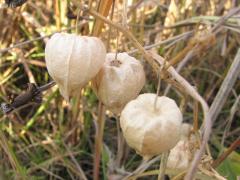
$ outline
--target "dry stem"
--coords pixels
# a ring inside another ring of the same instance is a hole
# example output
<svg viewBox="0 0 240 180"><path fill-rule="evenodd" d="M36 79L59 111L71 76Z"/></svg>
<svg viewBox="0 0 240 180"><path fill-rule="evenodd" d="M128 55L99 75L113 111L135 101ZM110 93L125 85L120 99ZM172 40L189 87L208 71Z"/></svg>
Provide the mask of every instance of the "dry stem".
<svg viewBox="0 0 240 180"><path fill-rule="evenodd" d="M204 115L204 129L205 129L202 142L199 150L197 151L193 160L190 167L191 167L186 176L185 179L190 180L194 175L195 174L191 172L196 172L197 166L204 152L205 148L206 145L210 136L212 124L211 120L211 116L209 113L209 108L206 102L205 101L198 93L195 89L195 88L190 85L183 77L178 74L174 68L170 66L167 70L176 81L183 87L184 87L185 91L190 95L196 100L199 101L202 107ZM151 53L152 57L162 65L163 65L164 61L164 60L161 56L157 55L159 54Z"/></svg>
<svg viewBox="0 0 240 180"><path fill-rule="evenodd" d="M202 141L200 148L196 153L192 162L189 170L185 178L187 180L188 180L192 179L196 171L198 165L205 150L205 147L209 139L211 132L212 124L211 117L211 113L209 113L209 108L206 102L205 101L198 93L184 78L179 75L171 65L173 65L180 61L189 51L187 51L192 49L190 48L195 48L197 53L202 51L209 47L209 43L210 45L214 44L215 40L215 35L213 34L208 34L210 35L201 40L203 41L197 41L190 45L186 47L185 51L184 51L178 56L171 60L171 63L167 64L167 68L165 68L180 85L185 89L188 94L192 96L195 100L199 101L202 107L204 115L204 131ZM85 6L83 10L88 11L88 13L110 25L122 32L129 40L131 40L134 45L143 55L146 60L152 67L156 74L157 73L158 73L160 66L164 61L162 57L156 54L151 53L151 55L147 52L146 51L137 40L130 31L127 30L123 27L119 25L114 23L103 16L92 10L87 9Z"/></svg>
<svg viewBox="0 0 240 180"><path fill-rule="evenodd" d="M14 44L9 47L2 49L0 49L0 56L3 53L8 51L14 48L19 48L29 44L30 43L34 42L35 41L43 40L43 39L51 37L54 34L60 32L64 32L69 30L74 29L77 27L75 26L73 26L71 27L57 31L48 35L44 36L40 36L33 39L21 42ZM76 26L80 27L81 27L87 24L88 22L84 20L83 21Z"/></svg>
<svg viewBox="0 0 240 180"><path fill-rule="evenodd" d="M167 164L168 156L169 156L169 152L166 152L162 154L161 159L160 170L158 171L160 171L158 176L158 180L164 180L165 172Z"/></svg>
<svg viewBox="0 0 240 180"><path fill-rule="evenodd" d="M228 149L213 162L212 167L214 168L218 167L218 164L219 166L222 162L223 161L229 156L227 155L231 155L229 154L234 151L236 148L240 146L240 136L238 139L234 141Z"/></svg>
<svg viewBox="0 0 240 180"><path fill-rule="evenodd" d="M94 10L90 10L86 7L84 7L83 10L88 12L88 13L101 20L108 24L117 29L127 36L128 39L131 40L135 47L141 52L148 63L152 66L153 69L157 74L159 66L151 57L147 52L141 45L130 31L127 30L122 26L114 23L110 20L101 15L95 11Z"/></svg>
<svg viewBox="0 0 240 180"><path fill-rule="evenodd" d="M98 180L99 178L99 174L100 160L102 148L102 144L103 134L105 122L104 112L105 113L104 109L105 109L103 104L99 102L99 111L97 124L96 128L95 143L95 147L94 164L94 171L93 178L94 180Z"/></svg>
<svg viewBox="0 0 240 180"><path fill-rule="evenodd" d="M208 140L211 132L211 127L212 127L210 114L208 113L209 109L208 105L205 101L190 84L175 71L173 67L169 67L171 75L181 84L192 97L200 102L202 106L204 114L205 126L205 131L202 143L200 149L196 154L194 159L192 163L192 168L186 178L187 180L191 179L194 174L193 172L195 172L199 161L200 161L201 157L203 153ZM156 54L155 55L151 54L154 58L154 59L158 59L160 61L154 61L153 59L145 50L136 39L131 32L126 30L121 26L117 24L114 23L96 12L92 10L88 10L87 8L84 8L84 10L90 12L88 13L100 19L106 23L116 28L127 36L139 50L143 55L146 60L152 67L157 74L160 67L159 68L159 63L164 62L162 58Z"/></svg>
<svg viewBox="0 0 240 180"><path fill-rule="evenodd" d="M236 81L238 76L240 73L240 48L239 48L237 53L231 66L226 77L225 78L214 100L210 108L210 112L212 116L212 121L213 123L216 119L226 101L226 100L232 89L232 88Z"/></svg>

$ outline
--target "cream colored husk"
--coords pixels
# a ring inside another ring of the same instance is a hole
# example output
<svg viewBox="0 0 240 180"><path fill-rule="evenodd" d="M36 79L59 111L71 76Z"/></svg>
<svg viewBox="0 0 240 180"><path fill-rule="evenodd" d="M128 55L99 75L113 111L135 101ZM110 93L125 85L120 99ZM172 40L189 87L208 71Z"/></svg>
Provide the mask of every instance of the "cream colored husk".
<svg viewBox="0 0 240 180"><path fill-rule="evenodd" d="M182 114L175 101L165 96L157 97L156 108L154 108L154 102L157 95L148 93L140 95L134 100L130 101L124 108L121 114L120 119L120 123L122 130L124 136L129 146L136 150L136 152L143 156L146 160L147 159L153 156L158 155L171 149L176 145L180 138L182 119Z"/></svg>
<svg viewBox="0 0 240 180"><path fill-rule="evenodd" d="M192 125L185 123L182 124L181 133L181 138L180 140L174 148L172 149L171 150L168 158L167 167L171 169L175 169L184 170L188 168L190 164L193 157L193 151L197 144L197 140L196 136L192 133L191 134Z"/></svg>
<svg viewBox="0 0 240 180"><path fill-rule="evenodd" d="M69 100L69 97L73 96L80 92L81 88L90 80L96 75L102 66L105 60L106 52L104 45L101 40L95 37L80 36L75 34L59 33L55 33L46 44L45 52L45 56L47 68L50 75L53 79L58 85L61 93L66 100Z"/></svg>
<svg viewBox="0 0 240 180"><path fill-rule="evenodd" d="M108 53L104 65L100 71L94 79L92 83L93 84L93 88L98 98L102 101L104 105L106 105L108 109L115 113L120 113L124 106L131 100L137 97L143 87L145 83L145 75L143 67L140 62L133 57L130 56L126 53L117 53L117 60L115 60L116 53Z"/></svg>

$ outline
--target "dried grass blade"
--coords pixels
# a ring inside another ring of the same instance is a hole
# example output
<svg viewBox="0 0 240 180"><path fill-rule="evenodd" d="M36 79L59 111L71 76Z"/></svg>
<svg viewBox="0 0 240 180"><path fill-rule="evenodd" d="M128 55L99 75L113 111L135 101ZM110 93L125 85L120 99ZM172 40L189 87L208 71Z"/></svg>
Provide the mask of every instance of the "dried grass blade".
<svg viewBox="0 0 240 180"><path fill-rule="evenodd" d="M100 1L98 9L98 13L104 16L105 17L107 17L111 8L112 4L113 4L113 0L105 0L103 1L104 0ZM95 36L99 36L102 30L103 24L103 22L101 20L97 19L96 19L93 30L93 35Z"/></svg>
<svg viewBox="0 0 240 180"><path fill-rule="evenodd" d="M228 96L240 73L240 48L239 48L234 60L230 67L230 68L227 75L224 80L213 102L210 108L210 112L212 116L212 122L214 123L222 109L222 108L226 101Z"/></svg>

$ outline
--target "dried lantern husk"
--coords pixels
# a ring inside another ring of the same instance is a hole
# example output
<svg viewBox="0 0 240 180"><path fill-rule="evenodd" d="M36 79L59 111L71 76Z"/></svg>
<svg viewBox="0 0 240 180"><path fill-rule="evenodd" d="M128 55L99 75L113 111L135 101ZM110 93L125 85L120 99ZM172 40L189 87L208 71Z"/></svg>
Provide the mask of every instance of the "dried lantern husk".
<svg viewBox="0 0 240 180"><path fill-rule="evenodd" d="M80 93L81 88L98 73L104 62L106 54L106 50L104 45L100 39L96 37L80 36L75 34L61 33L55 33L46 44L45 52L45 56L47 68L50 75L53 79L58 84L60 91L64 98L68 101L70 97Z"/></svg>
<svg viewBox="0 0 240 180"><path fill-rule="evenodd" d="M176 145L179 140L181 131L182 118L182 114L175 101L165 96L158 97L156 102L156 94L147 93L139 95L136 99L131 101L126 105L121 113L120 119L120 123L122 130L124 136L129 146L136 150L137 153L141 155L144 159L148 159L153 156L158 155L171 149Z"/></svg>
<svg viewBox="0 0 240 180"><path fill-rule="evenodd" d="M191 133L192 125L185 123L182 124L180 140L174 148L172 149L171 150L168 158L167 167L171 169L185 170L186 169L189 167L193 157L193 153L192 151L194 150L197 143L197 139L193 133Z"/></svg>
<svg viewBox="0 0 240 180"><path fill-rule="evenodd" d="M143 67L141 63L133 57L128 55L127 53L118 53L117 55L117 59L115 59L116 53L108 53L104 64L102 68L94 79L92 83L94 91L102 103L109 109L114 113L120 113L124 106L131 100L137 97L143 87L145 83L145 75Z"/></svg>

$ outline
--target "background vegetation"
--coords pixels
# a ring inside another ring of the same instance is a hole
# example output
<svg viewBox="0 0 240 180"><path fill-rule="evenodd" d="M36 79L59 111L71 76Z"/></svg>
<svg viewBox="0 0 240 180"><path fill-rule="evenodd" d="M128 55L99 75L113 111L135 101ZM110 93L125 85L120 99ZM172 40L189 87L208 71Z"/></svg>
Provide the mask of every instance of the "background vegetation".
<svg viewBox="0 0 240 180"><path fill-rule="evenodd" d="M178 57L179 62L174 66L202 96L210 106L219 90L237 53L240 43L239 18L238 7L240 2L236 0L213 0L209 1L201 0L145 0L111 1L105 1L105 10L101 10L101 1L80 1L100 13L107 12L106 16L116 24L126 27L126 30L132 33L142 46L154 45L150 48L168 60ZM100 147L95 142L96 129L101 129L99 122L98 100L89 85L81 92L81 98L74 98L68 105L63 99L56 86L44 93L42 105L33 103L6 116L0 111L0 179L92 179L93 175L94 158ZM28 82L34 82L41 86L52 80L46 69L44 57L44 50L47 39L54 33L60 31L72 33L77 32L82 35L98 34L105 43L109 52L129 52L143 62L147 75L147 82L142 92L150 92L157 93L158 77L146 61L142 54L136 51L131 40L127 39L127 35L105 23L103 27L95 24L95 17L80 9L78 1L66 0L30 0L22 6L17 8L0 8L0 102L10 102L12 97L22 93ZM117 116L106 110L104 116L105 122L103 138L99 179L121 179L132 174L132 178L143 175L145 179L156 179L158 173L159 157L154 158L151 162L143 162L140 156L127 146L122 137ZM208 144L211 154L210 158L215 159L227 149L235 140L239 139L240 129L240 113L239 109L240 91L240 75L230 92L213 126L212 134ZM200 106L188 94L182 94L176 87L171 88L168 82L162 80L160 93L175 99L181 105L184 115L184 122L193 123L194 118L199 120L199 126L202 122L203 116ZM240 176L240 152L238 146L216 169L221 175L233 180ZM217 28L218 33L213 35L211 41L207 41L206 47L197 49L190 45L194 42L201 42L201 39L209 35L209 30L217 24L221 17L236 9L234 15L223 21ZM167 172L173 177L180 172ZM196 53L191 56L192 49Z"/></svg>

